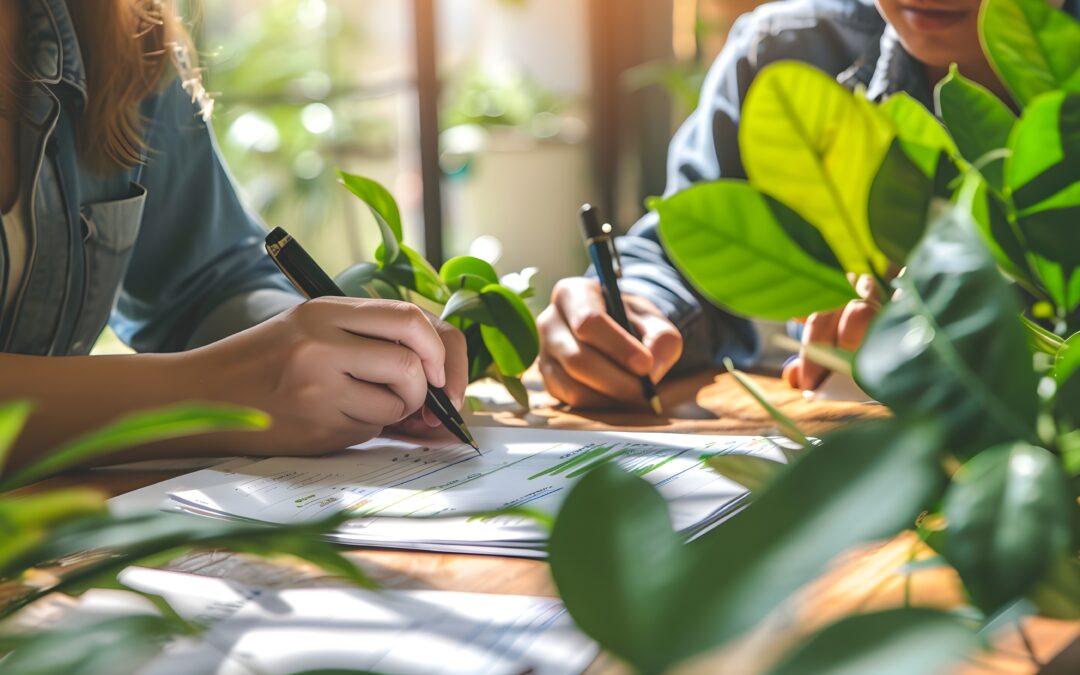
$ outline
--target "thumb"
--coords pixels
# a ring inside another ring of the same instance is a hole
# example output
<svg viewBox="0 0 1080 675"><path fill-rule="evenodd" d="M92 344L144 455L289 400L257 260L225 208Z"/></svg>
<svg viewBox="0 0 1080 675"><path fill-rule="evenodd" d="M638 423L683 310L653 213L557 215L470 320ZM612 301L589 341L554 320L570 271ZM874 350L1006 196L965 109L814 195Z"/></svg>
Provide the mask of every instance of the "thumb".
<svg viewBox="0 0 1080 675"><path fill-rule="evenodd" d="M658 382L671 370L681 357L683 350L683 339L681 334L673 324L662 316L651 314L637 316L638 328L642 336L642 342L653 356L653 366L650 375L654 382Z"/></svg>

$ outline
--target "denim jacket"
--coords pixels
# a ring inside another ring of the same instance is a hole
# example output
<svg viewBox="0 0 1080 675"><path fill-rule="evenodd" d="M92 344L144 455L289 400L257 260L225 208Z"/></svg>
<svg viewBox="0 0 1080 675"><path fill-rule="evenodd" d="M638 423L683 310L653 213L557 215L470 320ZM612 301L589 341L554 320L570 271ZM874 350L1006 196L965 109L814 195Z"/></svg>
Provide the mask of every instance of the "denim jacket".
<svg viewBox="0 0 1080 675"><path fill-rule="evenodd" d="M177 79L143 103L145 161L130 169L99 173L84 165L76 149L75 126L86 103L87 86L79 47L64 0L26 0L26 66L32 81L20 103L20 198L27 239L27 268L0 320L0 352L40 355L88 354L107 321L123 341L142 353L178 351L219 339L260 322L301 300L262 249L264 229L257 217L243 206L199 107ZM8 250L0 227L0 299L8 276Z"/></svg>
<svg viewBox="0 0 1080 675"><path fill-rule="evenodd" d="M864 86L869 99L877 101L903 90L933 110L931 87L920 64L903 49L894 30L885 23L871 2L856 0L787 0L765 4L736 21L723 51L713 65L703 87L700 105L676 134L669 150L666 195L674 194L699 181L745 177L738 146L738 127L743 100L756 74L768 64L781 60L803 61L831 74L848 87ZM712 306L687 282L666 256L659 239L657 214L649 212L625 236L616 240L623 266L622 290L651 299L684 334L684 355L673 373L718 366L726 355L743 367L752 365L763 348L751 322ZM1066 9L1075 15L1077 2L1070 2Z"/></svg>

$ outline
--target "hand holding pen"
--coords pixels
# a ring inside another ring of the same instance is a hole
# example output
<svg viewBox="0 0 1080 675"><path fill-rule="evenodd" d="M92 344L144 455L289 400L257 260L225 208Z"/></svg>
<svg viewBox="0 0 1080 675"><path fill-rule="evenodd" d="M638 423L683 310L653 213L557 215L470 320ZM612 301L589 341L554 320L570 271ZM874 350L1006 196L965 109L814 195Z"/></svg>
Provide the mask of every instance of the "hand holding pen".
<svg viewBox="0 0 1080 675"><path fill-rule="evenodd" d="M605 409L634 406L639 408L646 402L651 408L653 396L644 379L659 382L675 364L682 354L683 338L678 330L653 303L643 297L620 292L621 304L629 330L608 310L609 298L615 295L604 288L618 292L616 260L609 233L604 231L590 206L583 209L583 228L588 221L590 233L601 237L585 236L598 278L570 278L560 281L554 289L550 306L541 313L538 323L541 339L540 371L548 391L558 399L578 408Z"/></svg>
<svg viewBox="0 0 1080 675"><path fill-rule="evenodd" d="M353 367L377 371L374 379L346 373L353 381L358 406L360 394L367 394L374 408L387 407L404 417L416 411L431 426L441 424L461 441L480 451L458 410L444 390L453 361L458 378L465 379L467 371L464 339L458 331L414 306L402 302L349 299L292 237L278 227L267 238L267 252L293 285L312 301L308 313L323 312L331 328L340 328L340 345L364 353ZM331 320L331 309L342 310L346 304L369 314L381 312L381 317L372 316L370 321L350 317L347 326ZM446 363L445 372L438 367Z"/></svg>

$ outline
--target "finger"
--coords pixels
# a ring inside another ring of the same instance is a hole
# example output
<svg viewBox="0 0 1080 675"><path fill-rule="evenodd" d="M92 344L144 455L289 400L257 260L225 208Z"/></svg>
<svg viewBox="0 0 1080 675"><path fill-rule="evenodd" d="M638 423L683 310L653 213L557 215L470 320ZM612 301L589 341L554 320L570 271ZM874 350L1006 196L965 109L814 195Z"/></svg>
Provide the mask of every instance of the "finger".
<svg viewBox="0 0 1080 675"><path fill-rule="evenodd" d="M542 357L539 364L539 369L549 393L559 400L577 409L609 409L623 407L622 403L615 401L571 378L555 360Z"/></svg>
<svg viewBox="0 0 1080 675"><path fill-rule="evenodd" d="M363 337L343 332L335 341L332 353L337 368L357 381L383 385L403 401L403 413L398 420L420 409L425 403L429 382L419 355L407 347L382 340Z"/></svg>
<svg viewBox="0 0 1080 675"><path fill-rule="evenodd" d="M792 389L799 389L799 382L801 366L801 361L797 356L784 365L782 374L782 378Z"/></svg>
<svg viewBox="0 0 1080 675"><path fill-rule="evenodd" d="M453 404L460 410L463 404L469 377L469 363L467 351L467 342L463 333L449 324L437 318L432 317L432 323L444 345L445 353L445 371L446 381L444 389Z"/></svg>
<svg viewBox="0 0 1080 675"><path fill-rule="evenodd" d="M653 367L649 375L654 382L660 382L681 358L683 350L683 339L681 334L675 326L665 318L656 314L648 313L641 315L635 315L634 320L637 329L642 337L642 342L652 355L653 359Z"/></svg>
<svg viewBox="0 0 1080 675"><path fill-rule="evenodd" d="M550 346L548 355L557 362L569 377L591 389L615 400L630 401L641 400L641 391L640 376L625 370L597 350L586 344L578 342L565 324L557 323L546 326L547 341Z"/></svg>
<svg viewBox="0 0 1080 675"><path fill-rule="evenodd" d="M376 426L381 428L397 424L410 414L404 401L387 387L364 381L347 378L336 401L338 409L344 417L358 424Z"/></svg>
<svg viewBox="0 0 1080 675"><path fill-rule="evenodd" d="M803 343L814 343L829 346L835 346L837 338L840 312L815 313L808 318L803 336ZM812 361L804 349L800 351L799 387L808 390L816 389L824 379L828 372L826 368Z"/></svg>
<svg viewBox="0 0 1080 675"><path fill-rule="evenodd" d="M445 347L438 333L423 311L418 307L405 302L396 301L343 298L321 298L307 303L313 305L317 303L320 311L326 311L330 323L347 332L360 336L399 343L410 349L419 356L428 382L437 387L442 387L446 385L445 362Z"/></svg>
<svg viewBox="0 0 1080 675"><path fill-rule="evenodd" d="M554 303L576 340L589 345L639 376L648 374L653 366L651 353L637 340L608 315L599 285L595 280L580 278L562 281L553 292Z"/></svg>
<svg viewBox="0 0 1080 675"><path fill-rule="evenodd" d="M841 349L848 351L856 351L861 345L866 335L870 324L879 311L879 307L875 303L864 301L855 301L848 304L845 308L838 323L838 329L837 346Z"/></svg>

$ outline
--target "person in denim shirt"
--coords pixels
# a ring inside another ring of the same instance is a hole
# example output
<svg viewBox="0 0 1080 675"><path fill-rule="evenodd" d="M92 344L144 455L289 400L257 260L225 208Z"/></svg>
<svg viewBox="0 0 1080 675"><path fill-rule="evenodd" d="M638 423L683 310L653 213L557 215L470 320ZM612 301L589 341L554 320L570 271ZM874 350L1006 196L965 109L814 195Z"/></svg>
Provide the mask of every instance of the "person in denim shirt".
<svg viewBox="0 0 1080 675"><path fill-rule="evenodd" d="M13 454L16 463L128 411L188 400L218 401L255 407L271 414L275 429L269 434L218 434L199 443L210 454L321 453L361 442L394 425L416 433L439 425L423 407L428 383L444 387L460 404L467 378L464 338L458 331L404 303L329 298L305 304L263 251L264 226L243 206L207 123L211 104L188 60L184 34L169 5L158 0L107 0L91 3L60 0L5 0L0 6L0 364L0 401L31 399L37 409ZM106 323L140 355L86 357ZM141 458L187 453L190 447L163 443L135 452Z"/></svg>
<svg viewBox="0 0 1080 675"><path fill-rule="evenodd" d="M738 130L742 103L755 74L772 62L795 59L816 66L850 87L863 86L869 100L880 101L902 90L932 109L932 85L944 77L950 64L955 62L962 73L1009 101L1007 92L984 57L976 31L980 0L877 0L876 5L858 0L789 0L765 4L737 21L704 84L700 105L675 136L669 152L667 196L698 182L726 178L745 178L738 147ZM638 343L607 316L598 284L589 277L563 279L552 293L552 303L539 318L542 345L540 369L550 393L576 407L642 406L639 376L650 376L658 382L667 374L715 368L728 356L743 368L754 363L763 347L751 322L710 306L670 263L659 240L657 214L649 213L625 236L616 240L624 271L621 285L629 314L643 338ZM860 288L862 298L838 312L809 316L802 339L852 349L857 348L876 309L876 301ZM802 357L787 366L784 377L795 387L813 389L821 383L826 370ZM1076 13L1076 0L1069 0L1068 12ZM1062 0L1048 0L1059 7Z"/></svg>

